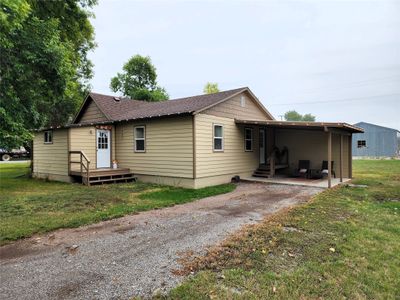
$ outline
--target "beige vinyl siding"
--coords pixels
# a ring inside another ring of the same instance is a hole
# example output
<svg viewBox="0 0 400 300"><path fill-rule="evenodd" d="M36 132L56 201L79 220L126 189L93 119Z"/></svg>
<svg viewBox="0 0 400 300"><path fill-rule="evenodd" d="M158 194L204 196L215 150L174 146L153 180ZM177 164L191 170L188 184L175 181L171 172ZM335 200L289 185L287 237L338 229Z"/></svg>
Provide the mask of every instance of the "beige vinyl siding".
<svg viewBox="0 0 400 300"><path fill-rule="evenodd" d="M147 175L135 174L140 182L155 183L155 184L166 185L188 188L196 188L195 183L196 180L192 178L173 177L169 176L161 176Z"/></svg>
<svg viewBox="0 0 400 300"><path fill-rule="evenodd" d="M68 179L68 129L59 129L57 130L53 130L53 143L49 144L44 144L44 132L39 132L35 134L33 141L33 171L35 176L43 178L56 179L56 180L66 175Z"/></svg>
<svg viewBox="0 0 400 300"><path fill-rule="evenodd" d="M246 92L244 92L228 100L208 109L203 112L205 114L234 119L259 120L272 120L256 103ZM243 108L241 105L241 96L245 97L245 105Z"/></svg>
<svg viewBox="0 0 400 300"><path fill-rule="evenodd" d="M233 177L239 174L235 173L230 173L228 174L220 175L205 177L198 178L194 180L194 188L196 189L203 188L209 186L213 186L217 185L224 184L231 182L232 178ZM242 174L238 176L244 177L248 177L251 175L247 173Z"/></svg>
<svg viewBox="0 0 400 300"><path fill-rule="evenodd" d="M253 128L253 152L246 152L244 148L244 126L235 124L234 119L226 118L203 114L198 114L196 117L195 133L196 141L196 178L224 175L228 174L246 176L250 175L259 165L259 159L258 128L250 126L245 126ZM218 124L223 125L224 137L224 152L217 152L213 151L213 124Z"/></svg>
<svg viewBox="0 0 400 300"><path fill-rule="evenodd" d="M107 121L107 119L103 113L100 110L96 104L93 100L91 100L83 113L80 119L77 123L97 122L106 121Z"/></svg>
<svg viewBox="0 0 400 300"><path fill-rule="evenodd" d="M70 151L83 151L90 160L90 169L96 169L96 129L94 126L87 127L70 128ZM78 170L80 164L73 164L72 170ZM73 155L72 160L79 160L79 155Z"/></svg>
<svg viewBox="0 0 400 300"><path fill-rule="evenodd" d="M120 166L130 168L135 174L142 175L163 176L181 178L193 178L193 158L192 119L191 115L186 117L165 118L146 121L131 122L123 124L116 125L116 157ZM145 126L146 129L145 152L134 152L134 126Z"/></svg>
<svg viewBox="0 0 400 300"><path fill-rule="evenodd" d="M276 132L276 144L281 150L283 146L287 146L289 151L289 160L290 170L286 171L291 172L298 167L298 160L310 160L311 168L314 169L320 169L323 160L327 160L328 152L328 132L306 130L300 130L278 129ZM339 177L340 159L340 136L337 134L332 134L332 159L334 162L334 168L337 177ZM343 136L343 163L343 177L349 177L349 165L348 136Z"/></svg>

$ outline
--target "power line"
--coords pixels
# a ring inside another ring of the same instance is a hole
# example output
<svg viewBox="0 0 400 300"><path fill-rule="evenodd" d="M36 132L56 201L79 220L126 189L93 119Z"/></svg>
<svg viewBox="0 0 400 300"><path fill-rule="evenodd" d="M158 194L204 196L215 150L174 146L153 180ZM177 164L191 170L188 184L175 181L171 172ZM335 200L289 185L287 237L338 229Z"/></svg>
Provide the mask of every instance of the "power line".
<svg viewBox="0 0 400 300"><path fill-rule="evenodd" d="M400 75L392 75L394 76L390 76L378 78L372 78L364 80L352 81L348 82L344 82L340 83L340 87L350 87L374 83L377 83L383 81L391 82L395 83L394 79L400 79ZM326 86L324 87L317 88L318 90L322 89L333 88L337 88L339 87L331 86ZM328 84L329 85L329 81Z"/></svg>
<svg viewBox="0 0 400 300"><path fill-rule="evenodd" d="M289 105L308 104L315 104L334 103L341 102L358 101L366 99L372 99L382 97L393 96L400 95L400 93L395 93L391 94L385 94L372 96L362 97L353 98L343 99L338 99L322 101L315 101L301 102L281 103L276 103L268 104L268 106L273 106L273 105L277 106L282 105ZM380 101L383 101L381 98Z"/></svg>
<svg viewBox="0 0 400 300"><path fill-rule="evenodd" d="M301 92L305 95L311 95L316 93L322 90L326 96L326 94L332 94L332 91L336 92L339 90L353 89L362 88L366 86L370 87L374 85L396 84L395 78L400 80L400 75L389 76L385 77L369 79L365 80L342 83L338 86L333 85L329 82L324 86L305 89ZM278 97L279 99L279 94Z"/></svg>
<svg viewBox="0 0 400 300"><path fill-rule="evenodd" d="M400 81L399 77L399 82L392 80L389 81L385 80L372 82L366 82L362 83L362 82L350 84L345 84L338 86L329 86L323 87L304 90L303 93L311 95L316 93L320 93L320 91L328 92L333 93L331 92L336 92L339 90L358 90L367 88L365 87L380 86L394 85L398 86Z"/></svg>

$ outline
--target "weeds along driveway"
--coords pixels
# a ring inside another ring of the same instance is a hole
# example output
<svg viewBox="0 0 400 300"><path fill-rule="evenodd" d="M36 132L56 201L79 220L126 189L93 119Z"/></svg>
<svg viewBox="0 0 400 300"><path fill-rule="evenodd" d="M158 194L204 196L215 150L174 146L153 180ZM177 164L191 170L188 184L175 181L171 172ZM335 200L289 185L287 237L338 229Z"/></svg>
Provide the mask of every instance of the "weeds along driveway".
<svg viewBox="0 0 400 300"><path fill-rule="evenodd" d="M186 251L202 252L209 246L217 243L244 224L255 223L267 215L289 206L306 201L313 195L322 190L318 188L248 183L241 183L234 192L202 199L194 202L163 209L145 212L75 229L65 229L19 241L0 248L1 263L0 268L1 283L0 294L2 299L126 299L136 296L151 296L156 290L167 291L185 278L173 274L173 270L180 269L177 260Z"/></svg>

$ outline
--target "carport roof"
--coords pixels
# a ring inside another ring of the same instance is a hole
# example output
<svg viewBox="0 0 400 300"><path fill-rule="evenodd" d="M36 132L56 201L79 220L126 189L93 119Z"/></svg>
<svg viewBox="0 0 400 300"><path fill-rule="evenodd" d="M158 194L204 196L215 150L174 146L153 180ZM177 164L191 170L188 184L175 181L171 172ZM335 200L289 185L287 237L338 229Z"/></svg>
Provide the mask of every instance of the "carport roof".
<svg viewBox="0 0 400 300"><path fill-rule="evenodd" d="M255 120L249 120L235 119L236 124L260 125L264 125L270 127L282 128L291 129L320 129L326 131L330 129L335 129L342 130L353 133L361 133L365 131L361 128L347 123L321 122L315 122L293 121L289 121L267 120L263 121Z"/></svg>

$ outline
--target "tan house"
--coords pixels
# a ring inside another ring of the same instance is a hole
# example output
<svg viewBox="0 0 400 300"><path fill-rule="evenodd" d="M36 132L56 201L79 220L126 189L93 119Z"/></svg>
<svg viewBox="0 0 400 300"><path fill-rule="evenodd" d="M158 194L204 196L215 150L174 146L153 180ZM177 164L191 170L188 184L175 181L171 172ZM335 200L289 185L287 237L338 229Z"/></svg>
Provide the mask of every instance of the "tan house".
<svg viewBox="0 0 400 300"><path fill-rule="evenodd" d="M330 186L333 179L331 174L335 174L343 181L352 176L351 134L363 130L345 123L301 122L290 122L276 121L268 111L248 88L240 88L213 94L202 95L161 102L146 102L92 93L87 96L72 123L64 127L44 129L35 133L33 148L33 173L36 177L69 182L78 181L88 184L130 180L136 178L141 181L195 188L230 182L233 177L279 179L300 171L298 165L300 160L309 162L307 173L321 169L322 161L334 161L328 167L327 181Z"/></svg>

